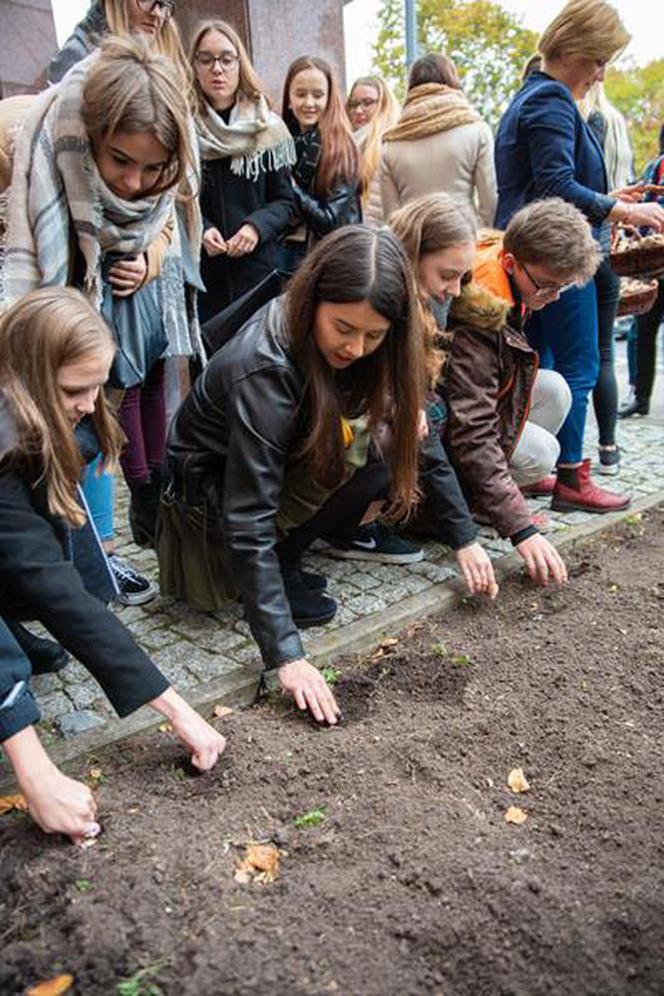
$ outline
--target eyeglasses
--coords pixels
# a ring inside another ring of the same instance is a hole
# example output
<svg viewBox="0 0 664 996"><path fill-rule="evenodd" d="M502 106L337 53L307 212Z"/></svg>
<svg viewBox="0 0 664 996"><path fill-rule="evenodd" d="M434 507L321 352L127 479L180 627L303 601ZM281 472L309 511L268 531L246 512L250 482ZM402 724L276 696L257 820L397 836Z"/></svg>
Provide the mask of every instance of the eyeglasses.
<svg viewBox="0 0 664 996"><path fill-rule="evenodd" d="M351 112L361 108L367 110L374 105L378 103L378 98L365 98L348 102L348 107Z"/></svg>
<svg viewBox="0 0 664 996"><path fill-rule="evenodd" d="M563 284L540 284L532 275L526 266L523 262L519 262L519 265L526 275L537 292L544 295L559 295L575 286L575 282Z"/></svg>
<svg viewBox="0 0 664 996"><path fill-rule="evenodd" d="M225 72L229 72L239 63L239 56L228 53L224 53L219 56L215 56L210 53L201 53L196 55L195 60L198 65L205 69L212 69L218 63L221 70Z"/></svg>
<svg viewBox="0 0 664 996"><path fill-rule="evenodd" d="M152 13L156 9L158 14L165 20L169 20L174 15L175 9L175 4L174 0L136 0L137 5L142 12L147 13Z"/></svg>

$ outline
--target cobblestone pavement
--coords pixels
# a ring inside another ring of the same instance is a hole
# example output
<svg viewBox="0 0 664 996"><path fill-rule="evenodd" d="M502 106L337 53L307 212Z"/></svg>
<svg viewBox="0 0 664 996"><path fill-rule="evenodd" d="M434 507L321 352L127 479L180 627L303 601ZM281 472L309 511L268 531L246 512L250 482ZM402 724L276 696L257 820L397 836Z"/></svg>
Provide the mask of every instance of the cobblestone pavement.
<svg viewBox="0 0 664 996"><path fill-rule="evenodd" d="M234 604L214 615L198 613L181 604L158 597L146 606L119 609L117 613L177 689L195 698L206 685L222 694L227 684L241 674L254 683L260 670L260 660L239 606ZM323 638L336 631L341 653L344 639L349 624L370 619L389 625L390 616L404 600L457 577L456 564L448 549L437 543L426 543L423 562L401 567L332 560L317 553L306 558L311 567L322 570L330 580L329 592L340 603L337 615L327 627L309 630L303 634L306 651L313 654ZM123 729L97 685L78 662L72 662L61 674L35 677L34 686L42 711L43 726L49 740L69 739L90 731L80 744L111 739ZM623 449L623 463L619 477L602 480L617 491L630 491L636 500L664 489L664 405L657 403L655 415L647 419L634 419L619 424L619 439ZM126 491L120 487L117 514L120 544L118 552L156 580L157 572L154 552L140 550L129 543L126 530ZM554 532L566 529L596 517L577 512L569 514L549 513ZM511 544L486 530L482 540L493 559L511 552ZM595 429L589 426L586 454L596 456ZM542 499L532 502L533 509L546 510L549 501Z"/></svg>

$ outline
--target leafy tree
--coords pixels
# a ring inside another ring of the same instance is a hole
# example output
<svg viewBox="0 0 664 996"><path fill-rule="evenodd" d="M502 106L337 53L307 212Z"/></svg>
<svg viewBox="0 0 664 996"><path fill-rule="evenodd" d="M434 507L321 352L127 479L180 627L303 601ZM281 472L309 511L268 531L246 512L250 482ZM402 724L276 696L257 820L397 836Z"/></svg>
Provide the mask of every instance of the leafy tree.
<svg viewBox="0 0 664 996"><path fill-rule="evenodd" d="M607 74L605 85L607 97L624 115L627 121L635 157L636 172L638 176L647 162L658 154L658 139L660 127L664 122L664 59L652 61L643 67L611 68Z"/></svg>
<svg viewBox="0 0 664 996"><path fill-rule="evenodd" d="M418 42L420 52L443 51L453 58L463 82L465 92L483 119L495 128L507 103L518 87L523 66L536 47L537 34L523 27L519 18L506 11L494 0L418 0ZM384 0L379 13L379 31L374 50L376 68L394 85L398 94L403 95L406 86L404 0Z"/></svg>

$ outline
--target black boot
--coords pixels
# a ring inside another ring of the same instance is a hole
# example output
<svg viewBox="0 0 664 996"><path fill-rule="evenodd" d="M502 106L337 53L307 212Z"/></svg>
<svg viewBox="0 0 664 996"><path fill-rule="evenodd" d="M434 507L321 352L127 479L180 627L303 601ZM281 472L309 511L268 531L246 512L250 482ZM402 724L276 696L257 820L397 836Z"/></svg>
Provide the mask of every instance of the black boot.
<svg viewBox="0 0 664 996"><path fill-rule="evenodd" d="M279 559L285 589L291 608L294 621L300 629L323 625L333 618L337 609L337 604L334 600L307 586L303 577L299 561ZM322 576L312 575L318 578Z"/></svg>
<svg viewBox="0 0 664 996"><path fill-rule="evenodd" d="M153 480L140 484L129 484L131 496L129 514L129 521L133 540L136 545L143 547L154 547L155 543L156 527L160 493L160 485Z"/></svg>
<svg viewBox="0 0 664 996"><path fill-rule="evenodd" d="M621 419L629 418L635 415L642 416L647 416L649 413L649 400L634 396L622 404L619 409L618 416Z"/></svg>
<svg viewBox="0 0 664 996"><path fill-rule="evenodd" d="M69 656L62 646L54 641L36 636L19 623L4 619L19 645L31 663L33 675L52 673L56 673L64 668L70 660Z"/></svg>

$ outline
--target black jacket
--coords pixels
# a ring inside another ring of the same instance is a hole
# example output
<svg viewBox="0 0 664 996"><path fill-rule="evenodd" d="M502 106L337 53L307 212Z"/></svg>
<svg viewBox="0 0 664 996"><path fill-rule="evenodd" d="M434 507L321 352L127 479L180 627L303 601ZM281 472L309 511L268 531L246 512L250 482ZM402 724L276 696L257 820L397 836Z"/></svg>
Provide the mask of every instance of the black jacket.
<svg viewBox="0 0 664 996"><path fill-rule="evenodd" d="M268 669L304 655L285 592L275 549L277 538L276 520L286 465L305 437L308 416L305 379L292 360L285 341L282 299L275 299L259 311L211 360L176 414L169 432L167 448L169 468L176 488L191 504L213 493L234 580L242 596L246 617Z"/></svg>
<svg viewBox="0 0 664 996"><path fill-rule="evenodd" d="M295 216L292 220L294 225L304 223L307 229L309 240L316 241L340 227L362 222L362 215L357 182L340 182L326 198L320 199L306 192L297 184L293 184L295 200Z"/></svg>
<svg viewBox="0 0 664 996"><path fill-rule="evenodd" d="M201 200L201 208L204 220L204 228L217 227L225 239L234 235L244 223L254 225L261 239L253 253L234 259L224 255L210 257L203 248L201 260L201 274L207 293L199 296L200 321L205 322L268 275L277 265L277 253L276 240L287 228L294 206L294 196L288 168L263 173L254 182L231 171L231 158L204 161Z"/></svg>
<svg viewBox="0 0 664 996"><path fill-rule="evenodd" d="M70 652L82 663L98 682L120 716L125 716L159 695L169 687L168 681L138 646L127 629L99 600L89 593L69 556L72 544L69 526L48 513L45 482L34 483L7 463L0 452L0 616L15 620L38 620ZM5 699L16 676L16 657L9 652L8 662L0 655L0 703ZM5 713L3 730L10 729Z"/></svg>

